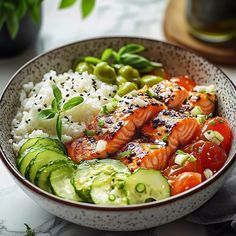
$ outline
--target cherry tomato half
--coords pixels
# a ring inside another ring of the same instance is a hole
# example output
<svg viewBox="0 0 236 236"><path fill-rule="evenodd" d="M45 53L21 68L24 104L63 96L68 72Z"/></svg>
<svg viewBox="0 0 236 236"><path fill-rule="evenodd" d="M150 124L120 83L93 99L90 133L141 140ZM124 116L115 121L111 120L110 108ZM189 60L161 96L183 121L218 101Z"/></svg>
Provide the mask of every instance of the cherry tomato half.
<svg viewBox="0 0 236 236"><path fill-rule="evenodd" d="M172 179L171 188L171 194L172 196L188 190L196 186L202 182L202 178L201 174L193 172L187 172L179 174L173 181Z"/></svg>
<svg viewBox="0 0 236 236"><path fill-rule="evenodd" d="M223 148L212 142L208 141L204 141L200 140L200 141L194 143L186 146L183 150L185 152L191 154L196 158L197 158L196 163L200 163L197 165L201 165L202 170L204 170L208 168L212 171L215 172L219 170L223 165L225 162L227 158L227 156ZM196 171L198 172L200 168Z"/></svg>
<svg viewBox="0 0 236 236"><path fill-rule="evenodd" d="M186 75L182 76L180 76L171 78L170 81L176 83L181 86L185 88L186 90L190 91L194 90L193 89L196 85L195 81L190 77Z"/></svg>
<svg viewBox="0 0 236 236"><path fill-rule="evenodd" d="M221 117L214 117L214 118L207 120L202 129L202 130L201 134L196 138L199 139L205 140L205 138L204 133L209 130L211 130L219 132L224 138L220 145L225 151L227 155L228 154L230 150L232 139L232 134L231 129L227 120Z"/></svg>

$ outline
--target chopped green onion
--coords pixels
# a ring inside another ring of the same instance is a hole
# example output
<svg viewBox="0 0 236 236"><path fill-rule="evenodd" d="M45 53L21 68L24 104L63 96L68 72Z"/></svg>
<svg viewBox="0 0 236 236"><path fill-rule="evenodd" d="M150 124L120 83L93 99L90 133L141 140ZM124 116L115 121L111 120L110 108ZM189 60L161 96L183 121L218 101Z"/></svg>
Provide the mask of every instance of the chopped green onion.
<svg viewBox="0 0 236 236"><path fill-rule="evenodd" d="M141 99L137 97L136 97L133 102L140 107L143 107L147 105L147 102L146 102Z"/></svg>
<svg viewBox="0 0 236 236"><path fill-rule="evenodd" d="M213 120L212 119L209 123L213 126L215 126L215 121Z"/></svg>
<svg viewBox="0 0 236 236"><path fill-rule="evenodd" d="M152 149L157 149L161 146L157 145L150 145L149 148Z"/></svg>
<svg viewBox="0 0 236 236"><path fill-rule="evenodd" d="M150 88L146 90L146 94L150 97L152 98L153 97L156 95L154 91Z"/></svg>
<svg viewBox="0 0 236 236"><path fill-rule="evenodd" d="M99 140L97 143L95 150L95 152L100 152L106 149L107 142L104 140Z"/></svg>
<svg viewBox="0 0 236 236"><path fill-rule="evenodd" d="M222 124L224 123L223 119L219 118L217 118L217 121Z"/></svg>
<svg viewBox="0 0 236 236"><path fill-rule="evenodd" d="M121 153L117 156L116 157L116 158L120 158L129 156L133 153L132 152L131 150L126 150L128 151L125 151Z"/></svg>
<svg viewBox="0 0 236 236"><path fill-rule="evenodd" d="M206 120L205 115L199 115L201 114L197 115L197 120L199 124L204 124Z"/></svg>
<svg viewBox="0 0 236 236"><path fill-rule="evenodd" d="M192 155L190 155L188 159L188 161L193 162L194 162L198 159L196 158Z"/></svg>
<svg viewBox="0 0 236 236"><path fill-rule="evenodd" d="M118 101L122 100L121 99L121 98L117 93L114 97L114 99L116 99Z"/></svg>
<svg viewBox="0 0 236 236"><path fill-rule="evenodd" d="M209 169L207 169L209 168L205 169L203 173L205 174L203 175L207 178L205 179L208 179L213 176L213 172Z"/></svg>
<svg viewBox="0 0 236 236"><path fill-rule="evenodd" d="M85 130L84 133L88 136L90 137L95 135L96 131L95 133L95 130Z"/></svg>
<svg viewBox="0 0 236 236"><path fill-rule="evenodd" d="M196 106L190 111L192 112L190 112L192 116L196 116L202 114L203 113L201 107L200 106Z"/></svg>
<svg viewBox="0 0 236 236"><path fill-rule="evenodd" d="M107 103L109 104L106 104L107 111L110 113L115 110L114 109L114 108L112 103Z"/></svg>
<svg viewBox="0 0 236 236"><path fill-rule="evenodd" d="M107 106L105 105L103 105L101 109L101 113L105 114L109 114L108 109L107 111Z"/></svg>
<svg viewBox="0 0 236 236"><path fill-rule="evenodd" d="M102 119L99 119L98 124L99 127L104 127L105 123L106 122Z"/></svg>
<svg viewBox="0 0 236 236"><path fill-rule="evenodd" d="M206 139L215 143L218 145L220 145L220 144L224 139L224 137L217 131L209 130L205 132L204 135Z"/></svg>
<svg viewBox="0 0 236 236"><path fill-rule="evenodd" d="M214 85L210 85L208 86L196 86L194 89L194 91L201 93L214 93L215 91L215 86Z"/></svg>
<svg viewBox="0 0 236 236"><path fill-rule="evenodd" d="M115 201L116 197L114 194L109 194L109 200L111 201Z"/></svg>
<svg viewBox="0 0 236 236"><path fill-rule="evenodd" d="M182 166L184 163L189 157L189 155L185 154L186 155L181 154L177 154L179 155L176 155L174 162L179 165Z"/></svg>
<svg viewBox="0 0 236 236"><path fill-rule="evenodd" d="M177 154L187 155L187 153L186 153L181 150L177 150L176 153Z"/></svg>
<svg viewBox="0 0 236 236"><path fill-rule="evenodd" d="M135 190L139 193L141 193L145 191L146 189L146 188L145 184L141 183L138 183L135 188Z"/></svg>
<svg viewBox="0 0 236 236"><path fill-rule="evenodd" d="M168 139L169 135L165 135L167 136L163 137L163 142L167 143L168 141Z"/></svg>

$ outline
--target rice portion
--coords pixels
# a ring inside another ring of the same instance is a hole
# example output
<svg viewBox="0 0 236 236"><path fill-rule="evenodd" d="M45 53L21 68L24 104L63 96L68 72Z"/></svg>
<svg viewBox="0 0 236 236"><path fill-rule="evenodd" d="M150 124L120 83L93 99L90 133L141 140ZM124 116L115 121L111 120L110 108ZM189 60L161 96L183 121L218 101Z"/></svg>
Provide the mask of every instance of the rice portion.
<svg viewBox="0 0 236 236"><path fill-rule="evenodd" d="M45 120L38 117L38 113L42 110L51 108L51 103L54 98L52 88L54 84L61 90L62 94L63 103L67 102L70 99L77 96L81 96L85 99L82 103L71 109L61 114L62 122L62 140L64 143L69 141L74 138L82 136L86 126L99 112L102 106L111 101L111 99L115 94L117 89L117 85L108 85L96 79L95 75L89 75L87 72L81 73L70 71L63 74L58 74L54 71L45 74L41 82L34 85L34 83L30 82L24 85L20 95L20 101L21 105L15 117L12 122L12 133L13 139L11 140L15 152L17 152L26 139L36 137L52 137L56 138L56 118Z"/></svg>

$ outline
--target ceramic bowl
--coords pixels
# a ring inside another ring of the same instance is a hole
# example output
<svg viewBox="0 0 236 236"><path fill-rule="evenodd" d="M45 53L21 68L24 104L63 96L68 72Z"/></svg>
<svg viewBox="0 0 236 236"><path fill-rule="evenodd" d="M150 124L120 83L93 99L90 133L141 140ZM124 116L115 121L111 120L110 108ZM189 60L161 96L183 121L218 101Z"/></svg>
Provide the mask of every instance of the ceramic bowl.
<svg viewBox="0 0 236 236"><path fill-rule="evenodd" d="M19 93L23 84L30 81L37 82L41 80L43 74L53 69L60 73L66 71L70 68L72 60L78 56L93 55L98 57L105 48L110 47L117 49L123 45L129 43L139 43L144 45L146 49L144 55L152 60L161 62L171 75L180 75L187 74L200 84L215 84L218 99L218 113L228 119L231 125L235 138L236 134L236 88L230 80L220 69L198 56L188 51L172 45L163 42L139 38L117 37L110 38L101 38L82 41L67 45L48 52L37 57L30 61L17 71L6 87L0 99L0 115L1 119L0 128L0 137L1 153L3 162L17 183L32 199L49 212L57 216L74 223L85 226L103 230L125 231L134 230L140 230L164 224L172 221L184 216L197 209L214 195L231 173L236 155L236 139L234 139L228 159L223 168L219 171L211 178L196 187L176 196L157 202L121 207L109 207L69 201L59 198L44 191L32 184L21 175L16 168L15 159L11 145L8 141L11 137L11 122L16 113L19 102Z"/></svg>

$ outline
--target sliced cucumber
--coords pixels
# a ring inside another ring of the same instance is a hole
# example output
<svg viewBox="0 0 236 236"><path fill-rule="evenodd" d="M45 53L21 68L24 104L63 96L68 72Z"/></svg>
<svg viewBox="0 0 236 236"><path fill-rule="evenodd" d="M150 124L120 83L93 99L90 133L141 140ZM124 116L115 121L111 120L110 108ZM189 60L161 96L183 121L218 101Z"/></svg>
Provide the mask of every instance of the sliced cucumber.
<svg viewBox="0 0 236 236"><path fill-rule="evenodd" d="M114 173L111 175L103 173L101 173L95 177L91 186L91 190L90 193L92 199L95 204L106 205L115 205L119 206L123 205L127 205L128 203L125 190L124 189L124 183L128 175L129 174L121 173Z"/></svg>
<svg viewBox="0 0 236 236"><path fill-rule="evenodd" d="M21 162L25 155L26 155L31 152L35 150L41 149L42 150L51 150L59 153L64 154L64 151L58 147L50 145L46 145L40 144L36 145L36 144L31 147L27 148L22 154L19 154L16 162L17 167L19 168Z"/></svg>
<svg viewBox="0 0 236 236"><path fill-rule="evenodd" d="M21 147L19 151L19 155L18 153L19 156L24 153L25 150L31 147L40 139L42 138L31 138L27 140Z"/></svg>
<svg viewBox="0 0 236 236"><path fill-rule="evenodd" d="M38 148L40 149L35 149L25 155L19 163L19 167L18 168L21 174L25 176L26 170L28 166L32 159L34 159L37 155L38 154L46 149Z"/></svg>
<svg viewBox="0 0 236 236"><path fill-rule="evenodd" d="M80 197L79 197L75 191L73 186L71 183L71 178L75 169L76 168L72 165L62 165L64 166L60 166L54 170L50 172L49 178L51 186L53 193L60 197L71 200L77 201L81 201Z"/></svg>
<svg viewBox="0 0 236 236"><path fill-rule="evenodd" d="M93 180L94 179L96 175L101 174L99 173L111 174L115 172L130 173L129 169L123 163L118 160L106 159L101 159L103 160L90 161L86 161L79 165L77 169L74 174L72 182L79 196L85 201L89 202L93 202L93 201L90 195L90 190Z"/></svg>
<svg viewBox="0 0 236 236"><path fill-rule="evenodd" d="M134 204L143 203L147 202L151 200L160 200L166 198L170 196L170 187L168 182L166 178L162 175L160 171L158 171L151 169L144 169L140 168L126 179L125 184L125 189L126 191L129 204Z"/></svg>
<svg viewBox="0 0 236 236"><path fill-rule="evenodd" d="M37 156L31 160L25 172L25 174L26 178L30 180L33 184L36 175L38 171L41 167L46 165L50 163L51 161L60 160L69 160L68 157L63 154L49 150L45 150L37 154Z"/></svg>
<svg viewBox="0 0 236 236"><path fill-rule="evenodd" d="M34 180L35 184L40 188L48 192L52 192L51 189L50 183L48 178L51 172L52 171L60 166L67 164L69 162L66 160L57 160L52 162L51 162L45 166L41 167L38 171Z"/></svg>

